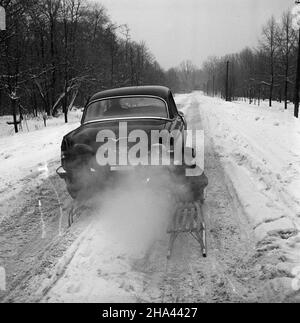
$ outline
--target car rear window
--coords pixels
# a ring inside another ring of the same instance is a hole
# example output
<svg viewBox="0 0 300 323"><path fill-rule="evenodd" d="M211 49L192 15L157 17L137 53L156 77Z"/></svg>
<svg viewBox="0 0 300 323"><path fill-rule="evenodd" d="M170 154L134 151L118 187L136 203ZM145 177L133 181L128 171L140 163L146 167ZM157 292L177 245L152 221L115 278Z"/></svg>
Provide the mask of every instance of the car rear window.
<svg viewBox="0 0 300 323"><path fill-rule="evenodd" d="M90 104L87 109L84 122L87 122L100 119L120 118L141 117L157 117L168 118L168 109L165 102L159 98L145 97L123 97L125 98L120 98L104 99Z"/></svg>

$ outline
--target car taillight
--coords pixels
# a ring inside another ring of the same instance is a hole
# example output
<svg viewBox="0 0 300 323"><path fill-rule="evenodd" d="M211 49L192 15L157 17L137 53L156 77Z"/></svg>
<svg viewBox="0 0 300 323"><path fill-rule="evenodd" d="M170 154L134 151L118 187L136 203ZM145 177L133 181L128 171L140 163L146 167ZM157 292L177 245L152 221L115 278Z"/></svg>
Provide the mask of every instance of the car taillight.
<svg viewBox="0 0 300 323"><path fill-rule="evenodd" d="M63 160L67 158L67 156L66 152L62 152L61 155L61 160Z"/></svg>
<svg viewBox="0 0 300 323"><path fill-rule="evenodd" d="M66 140L67 139L63 139L61 147L61 159L63 160L67 158L67 152L68 146Z"/></svg>

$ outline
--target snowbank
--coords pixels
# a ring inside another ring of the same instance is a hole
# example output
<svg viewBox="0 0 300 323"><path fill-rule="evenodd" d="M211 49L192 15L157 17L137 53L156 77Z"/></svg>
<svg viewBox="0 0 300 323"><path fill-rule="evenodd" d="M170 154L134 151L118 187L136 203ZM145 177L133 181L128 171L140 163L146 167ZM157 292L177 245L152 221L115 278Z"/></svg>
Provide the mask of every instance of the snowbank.
<svg viewBox="0 0 300 323"><path fill-rule="evenodd" d="M26 132L25 131L11 136L0 136L0 224L3 219L9 213L3 201L22 190L26 189L27 183L32 184L37 179L43 180L43 175L49 163L54 161L59 163L60 157L60 148L63 136L74 129L79 126L77 113L71 117L72 122L68 124L64 124L63 118L53 120L46 129L43 125L43 121L35 121L38 129L43 126L41 130ZM6 117L0 117L0 123L3 123ZM57 122L56 126L53 122ZM0 125L1 130L2 125Z"/></svg>
<svg viewBox="0 0 300 323"><path fill-rule="evenodd" d="M300 265L300 126L300 121L293 117L292 106L287 110L282 109L283 104L275 103L270 109L265 101L260 107L240 101L236 102L225 102L218 98L212 98L196 93L193 98L200 103L200 111L207 138L212 138L216 151L219 156L231 185L234 189L239 201L251 223L257 239L258 247L263 251L279 250L283 261L289 264L290 270Z"/></svg>

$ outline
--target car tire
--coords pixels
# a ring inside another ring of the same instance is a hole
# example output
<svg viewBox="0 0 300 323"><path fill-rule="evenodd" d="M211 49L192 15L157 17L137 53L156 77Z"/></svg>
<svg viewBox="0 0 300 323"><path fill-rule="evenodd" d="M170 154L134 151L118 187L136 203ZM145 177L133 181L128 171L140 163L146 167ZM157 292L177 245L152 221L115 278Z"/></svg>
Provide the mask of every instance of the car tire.
<svg viewBox="0 0 300 323"><path fill-rule="evenodd" d="M77 199L79 192L72 189L68 187L67 186L67 190L72 199L75 200Z"/></svg>
<svg viewBox="0 0 300 323"><path fill-rule="evenodd" d="M77 188L75 188L75 186L73 182L69 179L66 179L66 182L67 190L69 194L74 200L77 199L80 190Z"/></svg>

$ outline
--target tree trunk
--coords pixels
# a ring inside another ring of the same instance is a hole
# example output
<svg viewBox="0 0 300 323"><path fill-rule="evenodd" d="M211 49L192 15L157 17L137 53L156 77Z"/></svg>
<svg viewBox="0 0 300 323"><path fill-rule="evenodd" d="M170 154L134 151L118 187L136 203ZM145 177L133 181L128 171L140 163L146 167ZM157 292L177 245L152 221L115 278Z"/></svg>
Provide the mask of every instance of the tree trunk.
<svg viewBox="0 0 300 323"><path fill-rule="evenodd" d="M286 31L286 47L285 68L285 77L284 96L284 108L287 109L288 103L288 84L289 60L289 45L290 41L289 32L289 16L287 16Z"/></svg>
<svg viewBox="0 0 300 323"><path fill-rule="evenodd" d="M272 107L273 91L274 85L274 77L275 76L271 75L271 82L270 86L269 101L269 107Z"/></svg>
<svg viewBox="0 0 300 323"><path fill-rule="evenodd" d="M15 133L18 133L18 125L17 120L16 109L16 105L17 101L15 99L11 99L12 111L13 117L13 121L14 125Z"/></svg>
<svg viewBox="0 0 300 323"><path fill-rule="evenodd" d="M64 86L64 94L65 92L63 103L63 111L65 119L65 123L68 123L68 31L67 20L67 16L65 16L64 19L64 52L64 78L65 81ZM67 15L67 13L64 14Z"/></svg>
<svg viewBox="0 0 300 323"><path fill-rule="evenodd" d="M287 109L288 103L288 66L286 69L285 81L284 94L284 108Z"/></svg>
<svg viewBox="0 0 300 323"><path fill-rule="evenodd" d="M68 123L68 97L67 82L65 82L65 88L64 90L65 94L63 102L63 110L65 121L65 123Z"/></svg>
<svg viewBox="0 0 300 323"><path fill-rule="evenodd" d="M298 49L297 67L296 75L295 92L295 100L294 115L297 119L299 115L299 102L300 96L299 98L300 82L300 30L299 28L299 32Z"/></svg>
<svg viewBox="0 0 300 323"><path fill-rule="evenodd" d="M226 99L226 101L230 101L229 94L229 61L227 61L226 66L226 85L225 90L226 88L226 95L225 93Z"/></svg>

